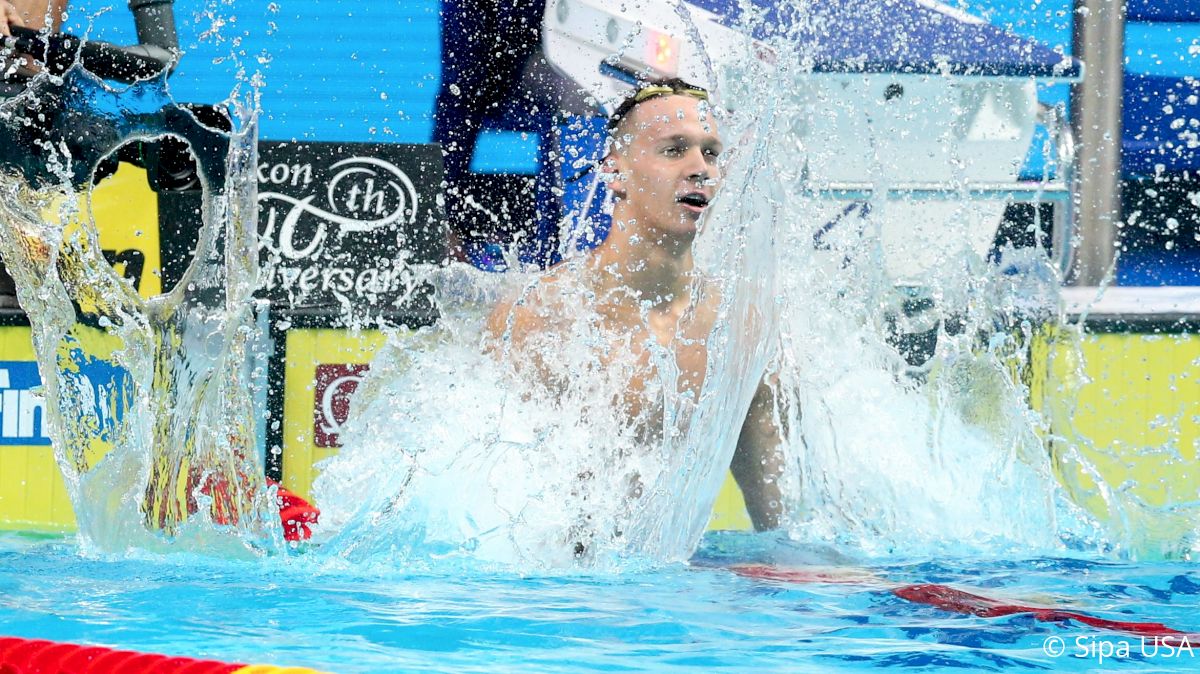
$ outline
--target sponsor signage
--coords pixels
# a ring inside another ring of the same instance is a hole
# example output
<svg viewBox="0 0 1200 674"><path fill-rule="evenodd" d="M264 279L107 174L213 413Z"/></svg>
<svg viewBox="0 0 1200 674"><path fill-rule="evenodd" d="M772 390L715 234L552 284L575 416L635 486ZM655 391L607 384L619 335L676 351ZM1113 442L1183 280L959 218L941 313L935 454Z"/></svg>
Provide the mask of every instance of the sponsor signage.
<svg viewBox="0 0 1200 674"><path fill-rule="evenodd" d="M263 141L259 143L258 183L259 221L264 275L261 294L275 303L294 309L326 308L336 313L374 308L383 312L401 312L413 303L414 283L410 265L440 261L444 253L444 235L439 193L442 176L441 153L436 145L283 142Z"/></svg>
<svg viewBox="0 0 1200 674"><path fill-rule="evenodd" d="M302 496L310 496L311 484L319 472L316 467L322 461L337 454L345 440L344 425L353 415L361 393L360 383L367 374L377 352L389 339L405 339L406 332L386 334L382 331L370 329L354 331L336 328L313 328L292 326L284 334L282 379L273 387L276 394L272 419L282 419L282 423L268 428L268 474L276 477L285 487Z"/></svg>
<svg viewBox="0 0 1200 674"><path fill-rule="evenodd" d="M314 385L315 396L314 401L313 430L314 444L321 448L341 448L339 433L349 417L349 400L370 367L366 364L317 364Z"/></svg>
<svg viewBox="0 0 1200 674"><path fill-rule="evenodd" d="M0 445L13 445L26 446L51 444L47 431L46 408L44 397L34 391L42 385L35 361L0 361Z"/></svg>

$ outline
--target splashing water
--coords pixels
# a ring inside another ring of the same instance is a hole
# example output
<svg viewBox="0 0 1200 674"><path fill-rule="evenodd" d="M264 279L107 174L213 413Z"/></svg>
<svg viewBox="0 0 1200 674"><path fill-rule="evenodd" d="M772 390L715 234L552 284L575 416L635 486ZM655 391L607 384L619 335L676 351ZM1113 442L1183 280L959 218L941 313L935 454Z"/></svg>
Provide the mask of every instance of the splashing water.
<svg viewBox="0 0 1200 674"><path fill-rule="evenodd" d="M30 122L42 102L61 102L62 118L52 119L36 143L46 171L5 176L0 204L0 254L17 283L19 300L29 317L46 399L45 418L76 514L82 541L102 549L159 548L181 540L228 551L277 546L277 525L264 516L267 499L260 458L255 456L250 377L251 350L255 344L251 297L257 282L257 246L254 165L255 120L252 106L234 106L236 133L224 134L199 123L188 110L171 102L163 77L116 90L77 66L60 79L40 74L21 97L3 104L0 119L9 138L36 126ZM205 183L204 223L193 264L176 289L143 301L104 260L84 198L74 187L89 184L93 165L128 141L175 136L189 142Z"/></svg>
<svg viewBox="0 0 1200 674"><path fill-rule="evenodd" d="M1118 544L1066 497L1056 477L1064 472L1044 447L1045 421L1028 407L1029 392L1019 377L1037 324L1061 322L1056 275L1043 256L1028 259L1023 277L1005 277L965 244L926 264L917 282L937 298L938 351L928 367L914 373L888 341L888 310L896 301L896 280L883 259L884 215L906 205L872 198L853 227L827 231L829 205L811 194L803 167L835 161L803 145L796 130L813 124L812 72L788 31L778 31L769 65L749 50L738 60L723 54L722 98L743 103L720 123L731 150L721 191L708 212L695 252L704 282L695 291L719 297L716 327L707 336L707 375L698 394L680 390L672 349L651 348L653 408L627 419L624 389L642 366L609 353L625 337L599 329L584 283L566 283L563 301L579 308L562 317L568 339L548 340L539 353L562 377L561 387L528 380L503 344L489 354L482 326L494 303L538 284L536 275L491 276L454 268L421 271L436 284L441 320L436 327L392 335L359 391L340 455L326 463L313 488L323 510L321 555L361 562L486 561L523 570L685 560L704 529L752 395L765 371L773 376L788 468L783 478L791 538L873 554L1063 553L1067 543L1098 548ZM78 157L53 155L63 185L47 189L18 176L5 177L0 247L30 318L47 397L47 416L84 539L104 549L159 548L182 541L229 550L277 548L279 537L254 444L250 366L255 334L251 297L257 282L253 105L235 106L235 132L221 137L223 163L206 163L205 218L195 262L178 288L143 302L115 276L100 254L93 227L72 225L86 210L69 185ZM132 138L175 134L202 148L215 137L172 104L160 79L115 92L76 69L60 85L43 78L41 92L74 92L83 114L110 130L92 148L103 156ZM965 201L949 207L965 223L975 206ZM564 262L566 279L581 274L582 258ZM892 178L880 163L871 176L882 187ZM12 123L16 105L5 104L0 123Z"/></svg>
<svg viewBox="0 0 1200 674"><path fill-rule="evenodd" d="M760 159L730 161L728 180L741 185L741 199L716 202L699 257L705 280L694 296L710 293L720 297L716 327L703 337L708 347L707 374L698 395L676 387L679 376L672 348L651 347L651 369L636 361L626 335L611 333L591 309L594 299L583 280L585 257L566 261L562 297L564 335L547 336L534 352L549 371L564 375L555 385L532 380L518 367L521 356L502 345L499 359L485 351L481 329L488 312L503 294L530 290L542 280L510 273L506 279L464 270L446 270L436 281L443 318L438 328L408 340L394 339L373 366L340 455L329 462L313 488L328 520L341 532L324 546L333 554L360 559L404 561L468 557L526 570L582 565L607 567L687 559L698 544L732 455L738 431L769 355L769 335L774 329L773 270L753 272L757 261L748 252L763 249L778 214L773 186L752 180ZM648 375L648 404L630 420L625 396L630 381ZM679 333L687 334L689 317L684 319ZM769 117L748 121L769 126Z"/></svg>
<svg viewBox="0 0 1200 674"><path fill-rule="evenodd" d="M720 287L721 316L707 342L709 371L700 394L694 401L674 390L671 353L658 353L655 389L662 405L661 434L649 438L623 417L618 405L632 364L603 362L596 352L621 338L598 331L583 284L575 287L568 339L547 339L536 354L564 376L564 387L551 393L522 379L511 363L482 356L480 326L502 282L456 278L458 294L442 292L443 324L415 346L396 341L375 366L342 455L330 462L315 487L320 503L345 526L327 548L349 558L402 560L465 556L528 568L688 558L698 539L733 451L747 403L768 362L777 382L777 412L789 468L783 479L793 538L876 554L1064 552L1064 538L1100 546L1093 523L1062 495L1025 391L1012 374L1019 335L1008 335L1005 308L1030 304L1022 320L1057 318L1056 278L1044 254L1031 260L1022 286L1007 281L965 243L950 250L951 259L927 260L921 281L948 306L967 308L958 336L942 331L934 368L913 378L888 339L881 308L895 304L895 280L883 265L881 213L905 207L874 200L874 216L833 236L824 231L828 206L807 193L802 167L824 161L801 143L794 131L812 123L811 73L785 33L773 46L778 60L769 66L747 50L725 76L724 100L747 101L722 123L724 137L736 140L721 189L696 244L699 267ZM965 220L999 214L964 202L947 207ZM879 185L887 184L886 167L875 167ZM364 502L363 492L386 485Z"/></svg>
<svg viewBox="0 0 1200 674"><path fill-rule="evenodd" d="M747 253L752 259L771 260L778 270L779 349L772 367L779 379L778 411L789 468L783 478L790 516L786 528L793 539L868 555L1021 555L1103 551L1139 557L1187 555L1196 512L1153 512L1105 485L1089 462L1076 451L1049 451L1050 418L1030 408L1033 345L1057 331L1061 342L1070 338L1058 292L1061 281L1045 250L1008 251L1003 265L986 261L972 232L978 219L1000 218L995 206L961 197L924 211L943 215L938 229L930 229L915 199L889 200L884 190L899 180L905 158L893 159L881 150L872 158L843 157L839 148L821 150L792 140L758 136L751 142L764 151L754 179L776 183L781 218L768 247ZM750 103L737 114L775 116L777 129L801 130L828 127L821 114L840 120L899 114L869 110L861 99L813 76L793 32L804 30L801 14L796 25L771 44L778 61L772 68L748 59L734 81L736 100ZM1017 107L1021 98L991 83L953 84L940 77L903 76L893 78L926 98L893 128L886 122L862 128L873 147L882 147L921 125L928 110L952 110L988 95ZM923 367L910 366L892 342L897 326L909 319L899 307L916 287L933 305L916 319L937 332L937 351ZM865 163L875 192L860 203L829 203L817 193L823 170L832 173L846 163ZM965 193L972 165L957 154L951 127L930 152L956 169L947 179ZM1086 492L1105 504L1088 512L1079 497ZM895 263L897 247L907 263ZM927 173L937 175L936 159Z"/></svg>
<svg viewBox="0 0 1200 674"><path fill-rule="evenodd" d="M867 168L878 194L853 207L853 225L832 230L830 204L809 189L810 177L798 169L829 166L843 160L829 152L759 137L754 142L772 147L757 175L780 186L782 221L770 248L750 253L760 259L772 259L780 271L780 344L775 368L779 377L779 411L789 469L784 478L791 516L787 529L793 538L868 554L994 554L1014 550L1062 553L1064 536L1086 536L1091 526L1062 496L1037 430L1039 421L1028 409L1026 393L1011 377L1012 338L1002 326L1004 308L1013 305L1012 292L1037 292L1031 298L1038 319L1055 316L1054 275L1045 256L1032 260L1027 274L1038 281L1017 289L971 248L968 222L980 212L999 218L993 205L952 202L942 210L950 215L938 242L914 243L902 251L911 258L926 257L921 269L900 280L883 252L888 243L887 215L910 208L910 203L889 201L882 193L896 178L883 158ZM793 93L771 99L781 128L813 128L816 110L851 118L871 114L857 110L855 96L829 97L784 35L775 46L782 62L771 74L771 91ZM914 372L888 340L901 280L939 299L925 319L938 328L938 352L923 371ZM942 100L926 100L924 106L958 105L953 85L947 87ZM927 82L915 77L904 83L913 90ZM945 327L952 319L964 325L955 332ZM912 213L914 232L920 231L919 213ZM886 133L886 123L870 133ZM762 100L745 94L738 100Z"/></svg>

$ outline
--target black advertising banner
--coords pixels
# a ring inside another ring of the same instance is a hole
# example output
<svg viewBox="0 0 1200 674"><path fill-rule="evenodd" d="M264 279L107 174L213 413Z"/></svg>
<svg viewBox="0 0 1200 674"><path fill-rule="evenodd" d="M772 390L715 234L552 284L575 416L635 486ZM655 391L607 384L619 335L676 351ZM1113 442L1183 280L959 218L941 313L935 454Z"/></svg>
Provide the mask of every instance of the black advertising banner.
<svg viewBox="0 0 1200 674"><path fill-rule="evenodd" d="M281 142L265 141L259 143L258 181L259 222L263 269L260 294L277 305L297 309L325 309L336 312L400 313L414 292L411 264L435 263L443 259L445 238L439 196L442 173L440 149L434 145Z"/></svg>
<svg viewBox="0 0 1200 674"><path fill-rule="evenodd" d="M273 141L259 142L257 166L261 271L259 297L271 300L274 311L313 317L305 323L340 325L347 318L385 317L391 322L422 323L432 318L428 288L416 286L411 266L444 260L446 236L441 203L442 159L439 145L420 145ZM180 278L190 260L199 226L199 199L197 194L165 193L160 200L160 220L163 226L164 288Z"/></svg>

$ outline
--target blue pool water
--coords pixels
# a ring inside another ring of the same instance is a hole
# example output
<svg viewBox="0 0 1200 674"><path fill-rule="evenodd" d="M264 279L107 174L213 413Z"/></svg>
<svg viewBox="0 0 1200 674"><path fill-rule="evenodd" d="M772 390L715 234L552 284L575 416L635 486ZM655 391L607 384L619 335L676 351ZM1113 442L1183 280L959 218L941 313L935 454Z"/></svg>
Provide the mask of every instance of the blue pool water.
<svg viewBox="0 0 1200 674"><path fill-rule="evenodd" d="M901 667L915 671L1024 669L1086 671L1133 668L1143 671L1196 671L1200 654L1186 649L1153 652L1153 642L1070 623L1041 623L1026 615L989 619L954 614L901 600L881 587L862 583L789 584L739 577L720 566L751 560L790 566L833 563L844 570L865 568L792 546L764 534L709 534L693 564L607 575L524 577L473 572L371 570L333 565L306 555L237 562L189 555L99 560L82 556L71 539L34 539L10 534L0 536L0 634L242 662L312 667L333 672L468 671L847 671ZM1020 561L922 560L875 562L864 569L895 583L935 582L1024 603L1060 606L1118 620L1157 621L1185 631L1200 631L1200 571L1190 564L1129 564L1092 560L1037 558ZM1046 644L1066 649L1056 657L1046 654Z"/></svg>

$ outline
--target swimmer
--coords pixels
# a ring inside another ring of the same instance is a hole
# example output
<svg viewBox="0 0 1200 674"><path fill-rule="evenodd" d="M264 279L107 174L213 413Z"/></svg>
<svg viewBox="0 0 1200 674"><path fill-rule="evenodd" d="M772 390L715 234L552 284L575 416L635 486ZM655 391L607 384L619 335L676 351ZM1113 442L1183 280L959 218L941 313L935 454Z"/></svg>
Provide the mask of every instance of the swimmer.
<svg viewBox="0 0 1200 674"><path fill-rule="evenodd" d="M646 432L662 426L661 398L648 388L657 380L650 343L675 352L679 392L698 396L706 375L707 350L704 344L717 318L718 295L695 271L692 247L701 220L719 185L722 142L709 107L707 92L678 79L654 81L639 88L618 107L608 122L609 150L601 165L615 199L612 228L605 241L579 263L562 263L546 271L520 299L503 302L491 313L487 327L492 350L514 359L520 370L551 388L567 386L562 374L545 362L557 340L565 339L581 298L586 298L603 334L617 338L597 351L602 367L619 360L636 364L625 373L623 412ZM756 530L777 528L781 514L779 432L774 422L772 387L766 381L760 384L741 430L731 467Z"/></svg>

